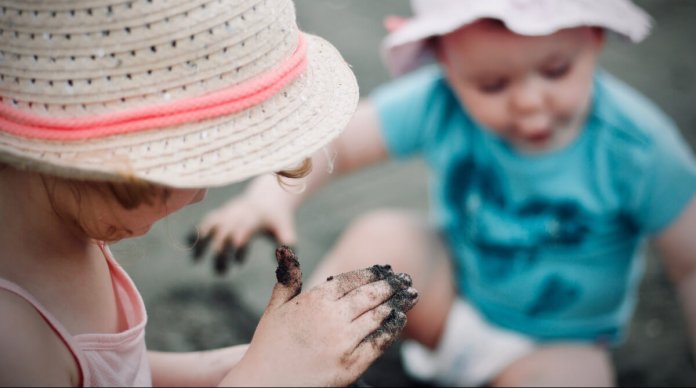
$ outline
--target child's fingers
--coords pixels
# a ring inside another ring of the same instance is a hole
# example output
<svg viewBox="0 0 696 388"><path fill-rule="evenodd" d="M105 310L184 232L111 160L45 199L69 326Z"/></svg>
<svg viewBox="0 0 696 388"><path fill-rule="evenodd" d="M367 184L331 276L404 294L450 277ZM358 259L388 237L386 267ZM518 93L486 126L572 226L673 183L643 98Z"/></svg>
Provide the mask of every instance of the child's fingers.
<svg viewBox="0 0 696 388"><path fill-rule="evenodd" d="M345 303L348 316L353 320L368 311L382 304L391 298L399 290L395 288L385 280L380 280L353 289L343 296L340 300Z"/></svg>
<svg viewBox="0 0 696 388"><path fill-rule="evenodd" d="M218 228L220 224L218 221L221 215L219 211L214 211L209 213L201 220L197 226L198 234L200 236L206 236L215 233L215 229L219 229Z"/></svg>
<svg viewBox="0 0 696 388"><path fill-rule="evenodd" d="M204 254L214 235L214 230L208 234L204 234L196 233L195 231L190 233L187 238L187 241L192 248L192 256L195 262L196 261L200 260Z"/></svg>
<svg viewBox="0 0 696 388"><path fill-rule="evenodd" d="M276 249L276 257L278 264L276 271L276 276L277 282L273 290L269 304L269 308L275 308L285 303L293 298L301 292L302 286L302 274L298 259L292 250L284 245Z"/></svg>
<svg viewBox="0 0 696 388"><path fill-rule="evenodd" d="M194 229L187 234L185 239L188 247L193 248L196 243L197 243L198 239L198 234L195 229Z"/></svg>
<svg viewBox="0 0 696 388"><path fill-rule="evenodd" d="M349 316L355 318L383 303L387 304L391 307L402 311L406 311L412 308L418 295L417 291L408 285L411 283L403 283L389 278L361 286L352 290L340 299L347 302Z"/></svg>
<svg viewBox="0 0 696 388"><path fill-rule="evenodd" d="M418 293L414 288L410 287L396 292L385 302L367 310L353 320L352 330L354 333L354 338L361 338L361 342L368 340L385 330L394 332L396 330L400 331L403 327L399 326L401 322L399 313L404 313L409 310L417 303L418 297ZM373 333L368 336L364 333Z"/></svg>
<svg viewBox="0 0 696 388"><path fill-rule="evenodd" d="M185 237L186 242L186 246L191 249L191 255L194 261L196 261L201 257L196 255L196 244L198 243L199 235L196 231L195 229L187 234L186 239Z"/></svg>
<svg viewBox="0 0 696 388"><path fill-rule="evenodd" d="M374 308L367 311L356 318L352 321L351 331L354 335L354 337L359 339L355 344L356 347L365 340L367 333L372 333L382 326L383 322L391 313L394 309L386 303L383 303Z"/></svg>
<svg viewBox="0 0 696 388"><path fill-rule="evenodd" d="M375 265L371 267L343 273L327 278L327 282L319 286L325 289L336 299L340 298L357 288L370 283L382 280L394 275L390 265Z"/></svg>
<svg viewBox="0 0 696 388"><path fill-rule="evenodd" d="M236 224L235 227L228 232L233 243L237 247L246 246L256 231L256 227L245 222L239 223L241 224Z"/></svg>
<svg viewBox="0 0 696 388"><path fill-rule="evenodd" d="M407 322L405 313L392 309L386 309L381 305L372 317L367 315L363 318L365 326L371 324L368 320L373 321L381 316L386 315L373 331L361 340L357 345L351 354L345 357L345 365L353 371L359 373L365 369L371 364L388 348L400 337L401 333Z"/></svg>
<svg viewBox="0 0 696 388"><path fill-rule="evenodd" d="M237 248L235 244L231 242L231 230L224 233L219 233L217 228L212 228L208 234L192 232L187 235L187 242L192 249L192 256L194 261L200 261L208 249L213 253L213 266L214 270L217 274L221 275L227 272L231 262L242 263L246 254L246 245Z"/></svg>
<svg viewBox="0 0 696 388"><path fill-rule="evenodd" d="M406 312L410 310L414 307L418 300L419 295L416 289L412 287L407 287L409 288L399 290L386 302L388 306L399 311Z"/></svg>
<svg viewBox="0 0 696 388"><path fill-rule="evenodd" d="M225 240L221 250L216 254L214 261L214 266L215 272L219 275L225 274L229 267L229 261L234 260L235 252L234 247L229 240Z"/></svg>
<svg viewBox="0 0 696 388"><path fill-rule="evenodd" d="M241 264L245 261L246 257L247 249L247 245L245 244L236 248L235 254L234 255L234 259L237 264Z"/></svg>
<svg viewBox="0 0 696 388"><path fill-rule="evenodd" d="M406 312L410 310L414 307L418 300L419 295L417 290L413 287L409 287L398 291L386 302L389 306L399 311Z"/></svg>
<svg viewBox="0 0 696 388"><path fill-rule="evenodd" d="M398 339L407 322L406 314L404 312L392 309L388 316L383 320L381 325L377 329L366 336L356 349L356 351L361 351L361 348L365 346L369 346L382 352L386 350L390 346Z"/></svg>

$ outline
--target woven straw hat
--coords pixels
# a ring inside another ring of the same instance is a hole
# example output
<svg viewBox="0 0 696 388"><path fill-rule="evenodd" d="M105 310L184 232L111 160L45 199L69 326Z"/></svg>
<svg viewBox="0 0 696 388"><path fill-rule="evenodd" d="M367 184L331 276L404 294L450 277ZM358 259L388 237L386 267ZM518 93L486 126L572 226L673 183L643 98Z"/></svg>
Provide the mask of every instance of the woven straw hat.
<svg viewBox="0 0 696 388"><path fill-rule="evenodd" d="M651 26L651 19L648 14L629 0L411 0L411 7L414 14L412 18L399 20L392 18L389 22L393 31L387 36L382 45L382 53L386 66L393 75L402 75L434 60L432 53L427 43L428 38L447 34L482 18L493 18L502 21L508 29L520 35L534 36L551 34L561 29L582 26L591 26L602 27L626 37L634 42L642 41L649 33Z"/></svg>
<svg viewBox="0 0 696 388"><path fill-rule="evenodd" d="M335 48L320 38L303 33L297 28L292 0L0 0L0 161L19 167L72 178L119 181L136 178L173 187L204 187L228 184L262 173L290 168L337 136L354 112L358 97L356 79Z"/></svg>

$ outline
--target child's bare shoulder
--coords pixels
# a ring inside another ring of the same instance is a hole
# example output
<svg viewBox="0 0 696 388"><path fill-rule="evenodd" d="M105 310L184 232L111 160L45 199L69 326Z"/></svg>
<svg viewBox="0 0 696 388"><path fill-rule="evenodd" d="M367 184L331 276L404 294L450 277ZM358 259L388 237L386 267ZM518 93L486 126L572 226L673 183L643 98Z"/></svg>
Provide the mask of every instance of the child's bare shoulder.
<svg viewBox="0 0 696 388"><path fill-rule="evenodd" d="M79 373L73 357L67 347L34 307L23 298L9 291L0 289L0 343L2 347L0 354L0 386L51 385L74 386L79 384Z"/></svg>

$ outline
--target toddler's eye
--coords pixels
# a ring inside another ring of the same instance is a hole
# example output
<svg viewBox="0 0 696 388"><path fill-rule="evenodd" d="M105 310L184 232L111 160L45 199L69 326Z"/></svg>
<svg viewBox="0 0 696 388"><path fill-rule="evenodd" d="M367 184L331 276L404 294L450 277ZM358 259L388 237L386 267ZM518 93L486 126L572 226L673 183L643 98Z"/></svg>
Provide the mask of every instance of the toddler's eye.
<svg viewBox="0 0 696 388"><path fill-rule="evenodd" d="M477 86L480 92L487 94L495 94L503 91L508 85L509 81L504 78L500 78L493 80L489 81L481 82Z"/></svg>
<svg viewBox="0 0 696 388"><path fill-rule="evenodd" d="M557 65L545 67L546 68L541 69L541 74L545 77L549 79L558 79L563 77L568 74L571 68L570 63L566 62Z"/></svg>

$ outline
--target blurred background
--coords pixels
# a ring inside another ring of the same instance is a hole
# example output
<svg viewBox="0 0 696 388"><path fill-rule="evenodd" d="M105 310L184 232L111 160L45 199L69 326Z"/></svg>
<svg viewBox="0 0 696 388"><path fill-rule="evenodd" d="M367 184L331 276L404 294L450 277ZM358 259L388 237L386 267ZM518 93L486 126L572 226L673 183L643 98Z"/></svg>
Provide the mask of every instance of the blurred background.
<svg viewBox="0 0 696 388"><path fill-rule="evenodd" d="M194 264L185 237L206 212L220 205L243 189L245 182L211 191L205 201L187 208L156 225L148 236L114 245L112 249L142 292L149 314L146 340L150 349L168 351L201 350L249 342L258 319L266 304L275 280L274 245L267 239L257 238L250 244L246 264L231 269L225 276L214 275L210 259ZM692 148L696 147L696 0L644 0L636 2L651 14L656 23L652 35L644 42L634 46L611 34L601 60L604 67L648 96L674 119ZM297 249L306 278L352 219L365 212L385 205L407 207L426 211L425 167L420 159L398 164L390 162L332 182L304 203L297 213L299 241ZM665 276L659 258L650 252L646 276L642 284L639 305L627 342L613 352L621 386L696 386L696 370L689 352L685 326L674 292ZM406 0L296 0L298 22L302 30L325 37L339 49L356 74L363 96L389 78L379 55L379 46L385 34L382 21L387 14L410 15ZM397 343L369 369L360 382L372 386L416 386L402 373Z"/></svg>

